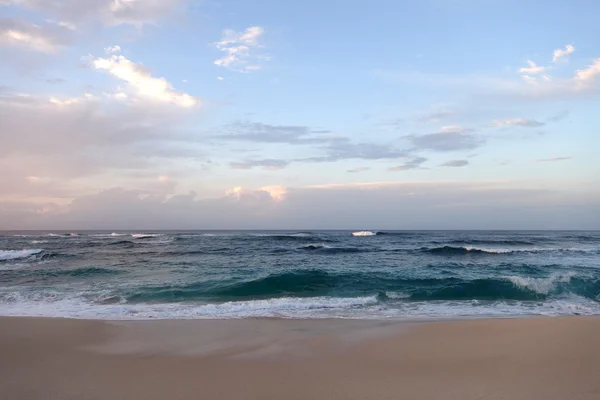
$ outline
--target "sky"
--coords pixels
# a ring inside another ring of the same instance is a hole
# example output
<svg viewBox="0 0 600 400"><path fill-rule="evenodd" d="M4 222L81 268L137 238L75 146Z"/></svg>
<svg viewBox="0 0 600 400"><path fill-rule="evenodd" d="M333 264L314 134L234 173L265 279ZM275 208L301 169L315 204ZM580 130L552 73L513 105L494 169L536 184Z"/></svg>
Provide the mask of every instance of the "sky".
<svg viewBox="0 0 600 400"><path fill-rule="evenodd" d="M0 229L600 229L600 24L600 3L594 0L561 1L505 0L315 0L293 1L268 0L0 0Z"/></svg>

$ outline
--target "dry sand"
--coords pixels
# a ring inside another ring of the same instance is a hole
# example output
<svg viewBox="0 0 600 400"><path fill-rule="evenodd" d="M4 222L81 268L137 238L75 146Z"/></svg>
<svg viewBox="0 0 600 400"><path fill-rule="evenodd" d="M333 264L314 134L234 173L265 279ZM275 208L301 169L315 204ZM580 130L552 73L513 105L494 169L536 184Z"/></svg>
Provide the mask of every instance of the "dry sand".
<svg viewBox="0 0 600 400"><path fill-rule="evenodd" d="M565 400L600 399L600 317L568 317L420 323L403 323L333 320L298 320L160 321L114 322L52 319L0 318L0 399L86 400L91 399L254 399L258 400L333 399Z"/></svg>

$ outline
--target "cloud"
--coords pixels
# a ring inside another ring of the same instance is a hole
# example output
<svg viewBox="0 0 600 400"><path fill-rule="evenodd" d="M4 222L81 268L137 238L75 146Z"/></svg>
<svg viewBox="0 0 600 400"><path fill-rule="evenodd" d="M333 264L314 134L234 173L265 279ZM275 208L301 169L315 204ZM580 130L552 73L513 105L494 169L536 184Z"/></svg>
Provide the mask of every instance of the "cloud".
<svg viewBox="0 0 600 400"><path fill-rule="evenodd" d="M357 167L346 171L349 173L358 173L370 170L372 168L368 167Z"/></svg>
<svg viewBox="0 0 600 400"><path fill-rule="evenodd" d="M353 229L364 226L380 229L589 229L600 224L600 216L594 212L600 205L597 195L597 186L589 185L583 193L565 189L538 189L539 182L483 181L458 182L454 181L432 181L420 182L390 181L324 185L317 187L288 187L276 185L260 187L256 189L239 186L229 190L221 197L204 197L196 191L174 195L158 194L142 190L110 189L78 197L62 206L51 202L36 204L24 202L0 202L0 218L7 229L196 229L199 220L205 229Z"/></svg>
<svg viewBox="0 0 600 400"><path fill-rule="evenodd" d="M270 171L279 170L284 168L290 163L289 161L272 159L264 159L260 160L249 160L238 162L234 162L230 163L230 166L235 169L251 169L257 167L261 167L266 170L272 170Z"/></svg>
<svg viewBox="0 0 600 400"><path fill-rule="evenodd" d="M118 53L121 52L121 47L117 45L113 45L115 46L110 46L104 49L106 54Z"/></svg>
<svg viewBox="0 0 600 400"><path fill-rule="evenodd" d="M227 68L234 71L241 72L249 72L261 69L260 61L266 57L253 54L254 49L259 47L258 39L264 34L264 29L259 26L253 26L240 33L230 29L223 31L222 39L215 43L216 48L226 54L226 55L214 61L215 65Z"/></svg>
<svg viewBox="0 0 600 400"><path fill-rule="evenodd" d="M469 165L469 162L466 160L450 160L452 161L448 161L440 165L442 167L461 167Z"/></svg>
<svg viewBox="0 0 600 400"><path fill-rule="evenodd" d="M574 52L575 50L574 46L570 44L566 45L565 49L556 49L553 54L553 62L557 62L563 59Z"/></svg>
<svg viewBox="0 0 600 400"><path fill-rule="evenodd" d="M173 107L152 107L147 104L125 104L110 98L87 95L76 97L52 97L7 93L1 93L0 98L0 119L2 123L2 133L0 137L0 169L16 178L16 185L24 186L26 176L36 176L42 179L59 180L64 183L80 178L118 172L118 177L123 178L123 171L136 171L156 169L158 161L163 169L173 160L203 158L197 146L177 131L177 125L185 120L186 114ZM0 198L14 192L0 184Z"/></svg>
<svg viewBox="0 0 600 400"><path fill-rule="evenodd" d="M539 74L544 72L548 70L550 68L536 65L536 63L528 59L527 64L529 65L528 67L524 67L519 69L519 73L526 74Z"/></svg>
<svg viewBox="0 0 600 400"><path fill-rule="evenodd" d="M567 160L572 158L572 156L560 156L562 157L557 157L538 159L534 159L535 162L553 162Z"/></svg>
<svg viewBox="0 0 600 400"><path fill-rule="evenodd" d="M45 21L46 22L68 30L75 31L77 30L77 26L74 24L69 22L61 21L57 21L49 19Z"/></svg>
<svg viewBox="0 0 600 400"><path fill-rule="evenodd" d="M600 58L596 58L588 67L575 71L571 77L553 77L547 72L556 67L541 67L532 63L520 71L519 78L515 77L496 76L469 74L461 75L433 74L411 71L390 71L383 70L375 71L380 77L388 81L412 85L431 86L466 91L479 98L492 96L500 98L536 100L576 98L583 98L600 92L600 87L597 83L600 72ZM444 113L437 115L425 116L418 121L422 123L440 123L449 116ZM559 51L559 61L561 58L560 54L572 53L575 49L568 45L564 50Z"/></svg>
<svg viewBox="0 0 600 400"><path fill-rule="evenodd" d="M224 127L225 133L214 137L222 140L262 143L312 144L325 143L347 140L342 138L330 135L330 131L312 129L306 126L282 125L274 125L245 121L238 121Z"/></svg>
<svg viewBox="0 0 600 400"><path fill-rule="evenodd" d="M409 151L394 148L388 145L375 143L351 143L347 140L341 140L332 142L322 148L326 155L322 156L299 159L296 161L305 162L333 162L343 160L359 159L366 160L396 159L405 157L409 155Z"/></svg>
<svg viewBox="0 0 600 400"><path fill-rule="evenodd" d="M577 84L580 87L584 86L588 84L592 84L595 79L600 75L600 58L596 58L591 65L586 68L581 70L577 70L574 79Z"/></svg>
<svg viewBox="0 0 600 400"><path fill-rule="evenodd" d="M471 150L481 146L484 144L485 140L477 135L465 132L455 132L450 131L446 132L443 132L420 135L412 135L406 136L416 149L417 150L449 151L462 150Z"/></svg>
<svg viewBox="0 0 600 400"><path fill-rule="evenodd" d="M175 91L172 86L166 79L153 77L149 71L140 64L136 64L121 55L114 55L108 58L99 58L92 60L91 65L93 69L100 71L105 71L127 84L128 91L135 96L147 100L168 103L184 108L191 108L201 104L199 99L186 93ZM126 92L119 92L117 97L124 98L128 97Z"/></svg>
<svg viewBox="0 0 600 400"><path fill-rule="evenodd" d="M570 113L570 111L566 110L564 110L547 119L547 121L552 122L557 122L564 119L568 117Z"/></svg>
<svg viewBox="0 0 600 400"><path fill-rule="evenodd" d="M454 116L455 112L451 110L438 110L440 111L435 111L425 115L419 118L418 122L426 124L437 124L442 122Z"/></svg>
<svg viewBox="0 0 600 400"><path fill-rule="evenodd" d="M494 121L494 125L499 127L504 126L508 126L533 127L540 127L545 125L545 123L534 120L531 120L518 118L516 119L498 120Z"/></svg>
<svg viewBox="0 0 600 400"><path fill-rule="evenodd" d="M463 127L459 126L443 126L440 130L440 132L446 133L450 132L459 133L468 133L473 132L473 129Z"/></svg>
<svg viewBox="0 0 600 400"><path fill-rule="evenodd" d="M86 20L99 21L106 25L113 25L130 24L138 26L151 22L170 14L188 0L3 0L4 4L22 7L47 14L59 19L64 24L79 23Z"/></svg>
<svg viewBox="0 0 600 400"><path fill-rule="evenodd" d="M17 47L44 53L55 53L69 43L68 37L59 29L46 25L36 25L22 20L0 19L0 45Z"/></svg>
<svg viewBox="0 0 600 400"><path fill-rule="evenodd" d="M427 161L427 158L421 157L417 157L401 165L389 168L389 171L394 172L398 171L402 171L421 168L421 164L422 164Z"/></svg>
<svg viewBox="0 0 600 400"><path fill-rule="evenodd" d="M51 84L61 84L66 82L66 80L61 78L48 78L44 79L44 82Z"/></svg>

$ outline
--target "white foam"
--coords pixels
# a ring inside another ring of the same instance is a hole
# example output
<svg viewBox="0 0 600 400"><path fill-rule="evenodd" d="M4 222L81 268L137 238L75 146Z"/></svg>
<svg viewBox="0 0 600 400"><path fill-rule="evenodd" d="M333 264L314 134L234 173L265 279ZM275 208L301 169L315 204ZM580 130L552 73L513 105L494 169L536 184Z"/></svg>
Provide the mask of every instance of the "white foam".
<svg viewBox="0 0 600 400"><path fill-rule="evenodd" d="M564 273L556 272L546 278L538 278L514 276L505 277L517 287L529 289L537 293L546 295L555 288L557 283L568 283L575 273L570 272Z"/></svg>
<svg viewBox="0 0 600 400"><path fill-rule="evenodd" d="M520 253L530 253L534 254L546 252L581 252L586 253L599 251L600 249L594 248L486 248L471 246L465 246L464 248L469 251L481 251L489 253L503 254Z"/></svg>
<svg viewBox="0 0 600 400"><path fill-rule="evenodd" d="M292 297L222 303L218 304L192 304L174 303L152 304L127 304L121 301L117 304L98 304L98 302L116 297L112 293L83 292L67 294L54 291L39 291L35 292L16 292L0 293L0 315L11 316L36 316L104 319L194 319L221 319L267 317L300 318L312 318L342 316L349 311L378 304L376 296L345 298L316 297L308 298L292 298Z"/></svg>
<svg viewBox="0 0 600 400"><path fill-rule="evenodd" d="M115 299L119 300L119 296L109 291L100 292L94 291L68 293L55 291L25 291L23 292L0 292L0 315L18 316L58 317L114 320L145 319L226 319L268 317L291 318L335 318L413 320L424 319L502 317L510 317L540 315L552 316L569 315L600 315L600 304L592 300L573 295L545 301L479 301L475 300L453 301L394 301L379 303L376 296L345 298L317 297L307 298L279 298L263 300L243 301L214 304L168 303L156 304L128 304L122 299L114 304L101 304L101 302Z"/></svg>
<svg viewBox="0 0 600 400"><path fill-rule="evenodd" d="M352 236L358 237L367 236L375 236L376 234L376 233L369 231L358 231L356 232L352 232Z"/></svg>
<svg viewBox="0 0 600 400"><path fill-rule="evenodd" d="M26 258L30 257L33 255L41 253L44 249L24 249L22 250L0 250L0 261L12 260Z"/></svg>
<svg viewBox="0 0 600 400"><path fill-rule="evenodd" d="M402 292L385 292L385 296L390 299L405 299L410 297L410 294Z"/></svg>

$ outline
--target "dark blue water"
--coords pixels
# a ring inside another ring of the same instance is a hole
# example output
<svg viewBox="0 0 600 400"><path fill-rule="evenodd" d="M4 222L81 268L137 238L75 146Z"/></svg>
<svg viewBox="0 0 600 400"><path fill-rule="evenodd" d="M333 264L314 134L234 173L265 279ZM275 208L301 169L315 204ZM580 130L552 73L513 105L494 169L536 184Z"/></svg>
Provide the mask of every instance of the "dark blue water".
<svg viewBox="0 0 600 400"><path fill-rule="evenodd" d="M374 232L368 236L353 236L351 231L316 231L312 232L81 232L70 233L24 232L0 232L0 315L56 316L118 319L129 318L170 318L319 317L419 319L494 316L600 314L600 232L479 232L439 231Z"/></svg>

